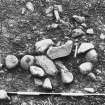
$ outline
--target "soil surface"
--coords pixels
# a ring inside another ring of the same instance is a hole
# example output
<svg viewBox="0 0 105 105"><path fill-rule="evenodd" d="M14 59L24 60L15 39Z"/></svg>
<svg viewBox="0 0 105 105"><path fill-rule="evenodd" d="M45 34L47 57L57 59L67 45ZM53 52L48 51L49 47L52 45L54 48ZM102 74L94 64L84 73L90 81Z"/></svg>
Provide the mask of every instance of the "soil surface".
<svg viewBox="0 0 105 105"><path fill-rule="evenodd" d="M20 97L14 96L16 97L11 97L11 102L2 102L2 104L0 104L1 105L85 105L83 104L88 105L105 105L105 96L91 96L77 97L66 97L56 96L50 95L52 96L43 96L29 97L22 96Z"/></svg>
<svg viewBox="0 0 105 105"><path fill-rule="evenodd" d="M86 60L82 56L78 56L75 58L73 57L74 53L74 47L72 53L68 56L61 59L60 59L68 69L72 72L74 76L74 80L71 84L66 86L62 84L62 83L59 76L53 78L52 81L55 85L52 92L81 92L86 93L84 90L85 87L94 88L96 93L105 93L105 64L104 66L105 60L105 39L101 39L100 36L101 34L105 34L105 0L53 0L53 1L49 3L48 0L32 0L31 1L34 7L34 11L32 12L26 8L26 3L31 0L0 0L0 4L0 52L1 62L4 62L4 58L9 54L13 54L17 56L20 60L23 55L28 54L33 54L34 56L34 51L33 51L35 43L40 40L45 38L49 38L51 39L56 43L61 42L65 42L69 39L72 39L75 43L75 38L74 40L71 36L70 30L71 28L70 26L62 25L59 28L55 29L48 30L47 31L46 26L56 22L55 18L54 17L50 17L50 18L46 16L45 9L52 5L57 4L62 5L63 9L63 11L60 15L61 19L72 24L72 16L76 14L77 15L81 15L84 11L89 13L90 17L86 17L86 23L88 27L89 28L93 28L96 34L92 35L86 35L85 37L77 38L79 43L86 42L92 42L95 46L96 51L97 51L99 56L98 58L98 62L94 65L94 69L93 71L96 76L97 80L96 81L92 81L88 76L85 76L80 73L78 69L78 65ZM0 89L4 89L8 91L44 91L43 88L36 87L34 83L34 79L33 78L29 72L24 70L19 66L16 68L12 70L7 70L4 65L4 67L0 71ZM26 11L22 14L23 9L24 10ZM99 71L98 73L96 72Z"/></svg>

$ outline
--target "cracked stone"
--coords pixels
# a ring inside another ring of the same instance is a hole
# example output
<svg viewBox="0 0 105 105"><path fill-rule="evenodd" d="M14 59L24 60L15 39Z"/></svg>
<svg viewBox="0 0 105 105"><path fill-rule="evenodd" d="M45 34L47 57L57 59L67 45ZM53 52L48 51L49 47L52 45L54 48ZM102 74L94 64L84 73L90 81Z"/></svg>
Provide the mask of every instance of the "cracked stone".
<svg viewBox="0 0 105 105"><path fill-rule="evenodd" d="M48 58L48 57L44 55L39 55L41 56L35 56L35 58L36 64L43 68L44 71L48 74L53 76L56 75L56 74L58 71L53 61Z"/></svg>
<svg viewBox="0 0 105 105"><path fill-rule="evenodd" d="M70 40L68 41L63 45L56 47L51 46L48 50L47 53L48 56L52 59L54 59L67 56L71 53L72 48L73 44L73 41Z"/></svg>

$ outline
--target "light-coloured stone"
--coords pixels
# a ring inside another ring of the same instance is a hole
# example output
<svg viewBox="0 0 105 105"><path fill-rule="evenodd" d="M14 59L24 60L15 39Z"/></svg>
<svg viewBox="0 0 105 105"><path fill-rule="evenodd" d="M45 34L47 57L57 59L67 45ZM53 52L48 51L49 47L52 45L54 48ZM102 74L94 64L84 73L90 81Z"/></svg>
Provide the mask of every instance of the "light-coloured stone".
<svg viewBox="0 0 105 105"><path fill-rule="evenodd" d="M26 70L29 70L30 66L32 66L34 63L34 57L30 55L26 55L23 57L22 58L20 62L21 67Z"/></svg>
<svg viewBox="0 0 105 105"><path fill-rule="evenodd" d="M63 12L62 5L54 5L54 6L59 12Z"/></svg>
<svg viewBox="0 0 105 105"><path fill-rule="evenodd" d="M17 66L19 61L18 60L16 56L12 55L8 55L5 59L5 64L8 69L11 69Z"/></svg>
<svg viewBox="0 0 105 105"><path fill-rule="evenodd" d="M33 76L43 77L45 74L45 73L42 68L41 68L37 66L30 66L30 71Z"/></svg>
<svg viewBox="0 0 105 105"><path fill-rule="evenodd" d="M98 61L98 54L95 49L93 49L87 52L85 57L87 61L91 61L96 62Z"/></svg>
<svg viewBox="0 0 105 105"><path fill-rule="evenodd" d="M93 64L90 62L84 62L86 63L82 63L79 67L79 69L82 74L87 74L92 71L93 67Z"/></svg>
<svg viewBox="0 0 105 105"><path fill-rule="evenodd" d="M73 44L73 41L70 40L68 41L63 45L56 47L50 47L47 52L47 55L52 59L54 59L67 56L71 53L72 48Z"/></svg>
<svg viewBox="0 0 105 105"><path fill-rule="evenodd" d="M48 74L53 76L56 75L56 74L58 71L55 65L52 60L50 60L47 56L43 55L39 55L41 56L35 56L35 58L36 64L43 68L44 71Z"/></svg>
<svg viewBox="0 0 105 105"><path fill-rule="evenodd" d="M86 22L85 21L85 17L81 16L73 15L73 19L76 19L74 20L80 23Z"/></svg>
<svg viewBox="0 0 105 105"><path fill-rule="evenodd" d="M86 33L91 35L94 34L94 30L91 28L89 29L87 29Z"/></svg>
<svg viewBox="0 0 105 105"><path fill-rule="evenodd" d="M6 99L10 100L10 97L8 96L6 91L4 90L0 90L0 100L6 100Z"/></svg>
<svg viewBox="0 0 105 105"><path fill-rule="evenodd" d="M43 87L44 88L50 90L52 90L52 86L51 82L49 78L47 78L44 80Z"/></svg>
<svg viewBox="0 0 105 105"><path fill-rule="evenodd" d="M85 91L90 93L94 93L95 91L95 89L93 88L84 88Z"/></svg>
<svg viewBox="0 0 105 105"><path fill-rule="evenodd" d="M90 72L88 75L91 79L95 81L96 79L96 77L94 73Z"/></svg>
<svg viewBox="0 0 105 105"><path fill-rule="evenodd" d="M43 84L42 80L38 78L34 78L35 87L36 86L42 86Z"/></svg>
<svg viewBox="0 0 105 105"><path fill-rule="evenodd" d="M91 43L85 42L81 44L78 49L78 54L87 52L88 51L94 48L94 45Z"/></svg>
<svg viewBox="0 0 105 105"><path fill-rule="evenodd" d="M87 27L86 23L82 23L81 26L83 26L84 28L88 28Z"/></svg>
<svg viewBox="0 0 105 105"><path fill-rule="evenodd" d="M72 37L74 38L85 35L85 32L80 28L76 28L78 29L74 29L72 32Z"/></svg>
<svg viewBox="0 0 105 105"><path fill-rule="evenodd" d="M32 3L31 2L27 2L26 5L27 8L33 12L34 11L34 7Z"/></svg>
<svg viewBox="0 0 105 105"><path fill-rule="evenodd" d="M37 42L36 41L35 48L36 48L36 52L41 52L42 53L46 50L52 45L55 43L50 39L45 39Z"/></svg>
<svg viewBox="0 0 105 105"><path fill-rule="evenodd" d="M68 84L72 82L73 80L73 74L65 67L61 61L57 61L55 62L57 66L58 66L61 71L61 75L62 81L63 83Z"/></svg>

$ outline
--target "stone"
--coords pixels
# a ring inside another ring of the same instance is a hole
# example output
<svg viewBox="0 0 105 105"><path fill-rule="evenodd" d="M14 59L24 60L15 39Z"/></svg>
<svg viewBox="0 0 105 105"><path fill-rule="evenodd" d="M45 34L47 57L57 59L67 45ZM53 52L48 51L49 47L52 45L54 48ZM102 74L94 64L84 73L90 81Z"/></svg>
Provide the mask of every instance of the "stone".
<svg viewBox="0 0 105 105"><path fill-rule="evenodd" d="M94 88L84 88L85 91L90 93L94 93L95 92Z"/></svg>
<svg viewBox="0 0 105 105"><path fill-rule="evenodd" d="M100 39L104 40L105 38L105 37L104 33L101 33L100 38Z"/></svg>
<svg viewBox="0 0 105 105"><path fill-rule="evenodd" d="M56 74L58 71L53 61L48 58L48 57L44 55L39 55L41 56L35 56L35 58L36 64L40 66L40 68L41 66L43 70L48 74L53 76L56 75Z"/></svg>
<svg viewBox="0 0 105 105"><path fill-rule="evenodd" d="M91 79L95 81L96 79L96 77L94 73L90 72L88 75L90 78Z"/></svg>
<svg viewBox="0 0 105 105"><path fill-rule="evenodd" d="M64 66L62 62L58 61L55 62L58 67L59 67L61 71L61 75L62 81L63 83L68 84L72 82L73 80L73 74Z"/></svg>
<svg viewBox="0 0 105 105"><path fill-rule="evenodd" d="M74 41L70 40L68 41L63 45L55 47L53 47L53 46L48 49L47 53L48 57L51 57L49 58L54 59L67 56L71 53L72 48L73 44L73 42Z"/></svg>
<svg viewBox="0 0 105 105"><path fill-rule="evenodd" d="M52 86L51 82L49 78L46 78L43 83L43 88L50 90L52 90Z"/></svg>
<svg viewBox="0 0 105 105"><path fill-rule="evenodd" d="M31 2L27 2L26 5L26 6L29 10L33 12L34 11L34 7L32 3Z"/></svg>
<svg viewBox="0 0 105 105"><path fill-rule="evenodd" d="M34 63L34 56L29 55L25 55L24 58L23 56L20 62L21 67L25 70L29 70L30 66L32 66Z"/></svg>
<svg viewBox="0 0 105 105"><path fill-rule="evenodd" d="M86 63L82 63L79 67L80 72L85 75L86 74L87 74L92 71L93 67L93 64L90 62L84 62Z"/></svg>
<svg viewBox="0 0 105 105"><path fill-rule="evenodd" d="M87 29L86 33L92 35L94 34L94 30L91 28L89 29Z"/></svg>
<svg viewBox="0 0 105 105"><path fill-rule="evenodd" d="M51 7L48 7L45 11L46 14L48 14L52 12L54 8L52 7L54 6L49 6Z"/></svg>
<svg viewBox="0 0 105 105"><path fill-rule="evenodd" d="M88 28L87 27L86 23L82 23L81 26L83 26L84 28Z"/></svg>
<svg viewBox="0 0 105 105"><path fill-rule="evenodd" d="M95 49L93 49L87 52L85 58L86 58L86 62L87 61L97 62L98 60L98 54Z"/></svg>
<svg viewBox="0 0 105 105"><path fill-rule="evenodd" d="M36 86L42 86L43 84L42 80L38 78L34 78L35 87Z"/></svg>
<svg viewBox="0 0 105 105"><path fill-rule="evenodd" d="M41 52L42 53L46 51L50 46L54 44L54 42L50 39L46 39L36 42L35 46L36 50L36 52Z"/></svg>
<svg viewBox="0 0 105 105"><path fill-rule="evenodd" d="M75 21L81 23L85 22L85 17L81 16L73 15L73 19L75 19Z"/></svg>
<svg viewBox="0 0 105 105"><path fill-rule="evenodd" d="M18 61L19 62L17 57L13 55L7 55L7 57L5 59L5 64L8 69L12 69L14 68L18 65Z"/></svg>
<svg viewBox="0 0 105 105"><path fill-rule="evenodd" d="M72 32L72 37L74 38L79 37L85 35L85 33L81 28L77 28L78 29L74 29Z"/></svg>
<svg viewBox="0 0 105 105"><path fill-rule="evenodd" d="M92 43L84 42L83 44L82 42L78 49L78 54L87 52L88 51L92 49L94 49L94 45Z"/></svg>
<svg viewBox="0 0 105 105"><path fill-rule="evenodd" d="M10 100L10 97L8 96L6 91L4 90L0 90L0 100Z"/></svg>
<svg viewBox="0 0 105 105"><path fill-rule="evenodd" d="M33 76L44 77L45 73L42 68L41 68L37 66L30 66L30 71Z"/></svg>

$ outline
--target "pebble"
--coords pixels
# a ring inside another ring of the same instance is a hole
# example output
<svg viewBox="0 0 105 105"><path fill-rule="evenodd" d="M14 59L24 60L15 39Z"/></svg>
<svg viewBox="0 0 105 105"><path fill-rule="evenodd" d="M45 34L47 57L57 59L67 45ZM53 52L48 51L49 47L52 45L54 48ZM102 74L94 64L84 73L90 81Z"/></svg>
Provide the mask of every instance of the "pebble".
<svg viewBox="0 0 105 105"><path fill-rule="evenodd" d="M40 66L40 68L41 66L43 70L48 74L53 76L56 75L56 74L58 71L55 65L52 60L50 60L47 56L43 55L39 55L41 56L35 56L35 58L36 64Z"/></svg>
<svg viewBox="0 0 105 105"><path fill-rule="evenodd" d="M50 46L54 44L54 42L50 39L46 39L36 42L35 46L36 48L36 52L41 52L42 53L46 51Z"/></svg>
<svg viewBox="0 0 105 105"><path fill-rule="evenodd" d="M4 100L10 100L10 97L8 96L6 91L4 90L0 90L0 99L2 100L6 99Z"/></svg>
<svg viewBox="0 0 105 105"><path fill-rule="evenodd" d="M42 80L38 78L34 78L35 87L36 86L42 86L43 84Z"/></svg>
<svg viewBox="0 0 105 105"><path fill-rule="evenodd" d="M93 64L90 62L84 62L86 63L82 63L79 67L79 69L82 74L87 74L92 71L93 67Z"/></svg>
<svg viewBox="0 0 105 105"><path fill-rule="evenodd" d="M50 47L47 52L47 55L52 59L54 59L67 56L71 53L72 48L73 44L73 42L74 41L70 40L68 41L63 45L56 47Z"/></svg>
<svg viewBox="0 0 105 105"><path fill-rule="evenodd" d="M98 61L98 55L95 49L93 49L87 52L85 57L87 61L91 61L96 62Z"/></svg>
<svg viewBox="0 0 105 105"><path fill-rule="evenodd" d="M61 71L61 75L62 81L63 83L68 84L72 82L73 80L73 74L70 72L69 71L63 64L62 62L58 61L55 62L58 67L59 67Z"/></svg>
<svg viewBox="0 0 105 105"><path fill-rule="evenodd" d="M88 28L87 27L86 23L82 23L81 26L83 26L84 28Z"/></svg>
<svg viewBox="0 0 105 105"><path fill-rule="evenodd" d="M96 80L96 77L94 73L90 72L88 75L92 80Z"/></svg>
<svg viewBox="0 0 105 105"><path fill-rule="evenodd" d="M84 88L85 91L90 93L94 93L95 92L94 88Z"/></svg>
<svg viewBox="0 0 105 105"><path fill-rule="evenodd" d="M92 35L94 34L94 30L91 28L89 29L87 29L86 33Z"/></svg>
<svg viewBox="0 0 105 105"><path fill-rule="evenodd" d="M24 70L29 70L30 66L32 66L34 62L34 56L28 55L26 55L23 57L22 58L20 62L21 66Z"/></svg>
<svg viewBox="0 0 105 105"><path fill-rule="evenodd" d="M47 78L44 80L43 87L44 88L50 90L52 90L52 86L51 82L49 78Z"/></svg>
<svg viewBox="0 0 105 105"><path fill-rule="evenodd" d="M100 39L104 39L103 40L105 39L105 35L102 33L101 32Z"/></svg>
<svg viewBox="0 0 105 105"><path fill-rule="evenodd" d="M73 15L73 19L76 19L74 20L80 23L86 22L85 21L85 17L81 16Z"/></svg>
<svg viewBox="0 0 105 105"><path fill-rule="evenodd" d="M85 32L81 30L83 29L79 28L78 29L74 29L72 32L72 37L74 38L85 35Z"/></svg>
<svg viewBox="0 0 105 105"><path fill-rule="evenodd" d="M94 48L94 45L91 43L85 42L81 44L78 49L78 54L87 52L88 51Z"/></svg>
<svg viewBox="0 0 105 105"><path fill-rule="evenodd" d="M34 7L32 3L31 2L27 2L26 5L27 8L33 12L34 11Z"/></svg>
<svg viewBox="0 0 105 105"><path fill-rule="evenodd" d="M5 59L5 64L8 69L10 69L15 68L18 64L19 61L18 60L16 56L12 55L7 55L7 57Z"/></svg>
<svg viewBox="0 0 105 105"><path fill-rule="evenodd" d="M41 68L37 66L30 66L30 71L33 76L43 77L45 74L45 73L42 68Z"/></svg>
<svg viewBox="0 0 105 105"><path fill-rule="evenodd" d="M48 14L52 12L54 8L52 7L54 6L49 6L51 7L48 7L45 11L46 14Z"/></svg>

